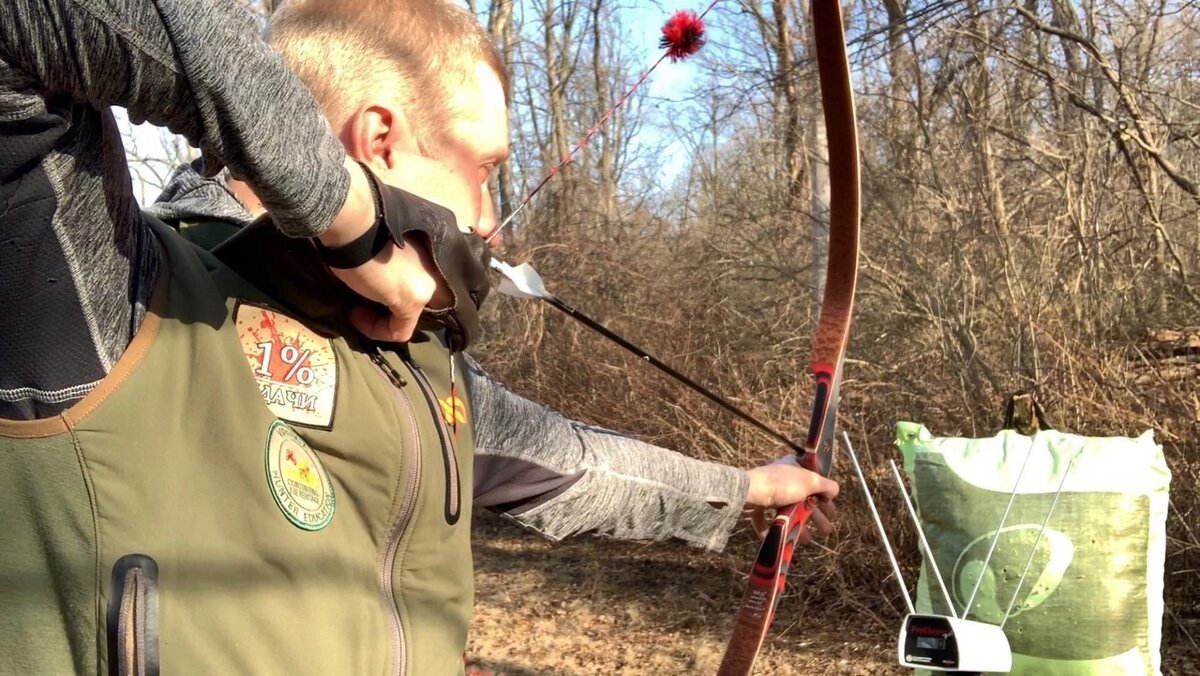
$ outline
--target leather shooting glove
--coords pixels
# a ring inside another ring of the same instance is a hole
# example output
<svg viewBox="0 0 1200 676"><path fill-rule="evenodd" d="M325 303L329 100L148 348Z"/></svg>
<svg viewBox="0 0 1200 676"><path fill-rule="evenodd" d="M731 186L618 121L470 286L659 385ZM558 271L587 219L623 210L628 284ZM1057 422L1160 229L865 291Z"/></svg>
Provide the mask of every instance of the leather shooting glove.
<svg viewBox="0 0 1200 676"><path fill-rule="evenodd" d="M449 330L452 350L461 351L478 338L481 330L478 312L490 289L488 270L490 251L481 239L460 231L452 211L414 194L386 184L367 171L368 178L375 187L384 226L398 246L404 247L404 235L417 234L423 236L439 273L454 296L449 308L424 310L422 324L433 323Z"/></svg>

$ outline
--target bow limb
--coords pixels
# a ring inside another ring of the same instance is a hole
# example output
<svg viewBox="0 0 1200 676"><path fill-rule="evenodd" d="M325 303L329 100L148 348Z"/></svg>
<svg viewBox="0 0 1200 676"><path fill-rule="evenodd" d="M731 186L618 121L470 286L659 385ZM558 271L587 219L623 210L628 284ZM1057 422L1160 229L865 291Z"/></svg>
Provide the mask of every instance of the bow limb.
<svg viewBox="0 0 1200 676"><path fill-rule="evenodd" d="M812 0L812 17L825 123L827 133L831 192L828 264L821 312L812 346L810 365L815 384L813 408L800 465L827 476L831 465L835 420L845 351L848 340L858 270L859 230L861 206L857 134L852 90L839 0ZM816 496L778 511L757 556L718 676L748 676L764 641L783 589L797 537L818 504Z"/></svg>

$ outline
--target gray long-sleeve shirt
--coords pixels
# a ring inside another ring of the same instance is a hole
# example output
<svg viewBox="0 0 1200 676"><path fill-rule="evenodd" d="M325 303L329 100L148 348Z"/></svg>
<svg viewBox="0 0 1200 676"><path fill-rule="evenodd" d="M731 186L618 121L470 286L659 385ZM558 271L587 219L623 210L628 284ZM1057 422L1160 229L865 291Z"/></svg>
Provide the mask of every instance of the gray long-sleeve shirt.
<svg viewBox="0 0 1200 676"><path fill-rule="evenodd" d="M711 549L722 549L740 514L748 486L745 473L734 468L701 461L600 428L573 421L547 407L517 395L493 379L470 357L464 374L474 414L475 476L475 505L496 510L554 540L581 533L597 533L625 539L679 539ZM168 222L220 221L242 227L254 219L222 181L201 176L198 163L177 168L164 192L146 211Z"/></svg>
<svg viewBox="0 0 1200 676"><path fill-rule="evenodd" d="M33 419L57 415L88 393L114 365L140 325L159 265L157 243L140 221L125 157L110 106L126 106L131 119L168 127L202 149L212 174L223 164L254 187L282 230L294 236L313 236L327 228L345 200L350 179L343 167L344 153L306 89L257 36L252 20L234 0L4 0L0 5L0 304L0 418Z"/></svg>
<svg viewBox="0 0 1200 676"><path fill-rule="evenodd" d="M518 396L490 378L478 364L468 359L467 375L475 421L475 504L496 509L553 540L584 532L599 533L623 539L663 539L672 537L715 550L722 549L741 512L748 486L745 473L732 467L696 460L606 429L575 422L548 407Z"/></svg>

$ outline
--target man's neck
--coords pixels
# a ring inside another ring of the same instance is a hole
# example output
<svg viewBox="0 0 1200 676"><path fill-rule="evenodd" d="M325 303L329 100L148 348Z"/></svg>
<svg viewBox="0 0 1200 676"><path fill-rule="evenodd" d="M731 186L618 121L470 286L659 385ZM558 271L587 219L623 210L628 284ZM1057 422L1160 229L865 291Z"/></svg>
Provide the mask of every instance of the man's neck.
<svg viewBox="0 0 1200 676"><path fill-rule="evenodd" d="M248 184L227 174L226 173L225 182L227 187L249 213L256 218L261 215L266 211L258 197L254 193Z"/></svg>

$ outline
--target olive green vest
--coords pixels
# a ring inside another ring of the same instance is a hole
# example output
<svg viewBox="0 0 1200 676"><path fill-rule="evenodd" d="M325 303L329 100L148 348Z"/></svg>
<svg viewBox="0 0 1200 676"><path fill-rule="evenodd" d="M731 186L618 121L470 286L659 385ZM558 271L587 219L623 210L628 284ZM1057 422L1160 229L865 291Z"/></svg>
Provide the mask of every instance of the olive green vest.
<svg viewBox="0 0 1200 676"><path fill-rule="evenodd" d="M451 359L431 333L394 352L368 345L341 324L346 309L323 267L312 263L307 242L281 241L272 228L258 229L219 259L186 243L165 225L149 219L166 252L150 313L120 360L97 388L57 419L0 422L0 674L150 674L295 675L460 674L473 592L469 544L472 438L466 392L450 398Z"/></svg>

